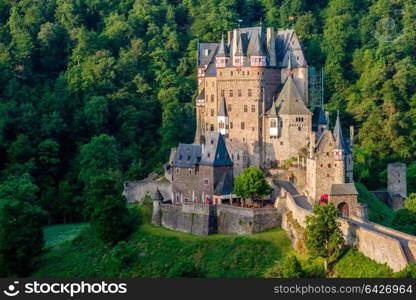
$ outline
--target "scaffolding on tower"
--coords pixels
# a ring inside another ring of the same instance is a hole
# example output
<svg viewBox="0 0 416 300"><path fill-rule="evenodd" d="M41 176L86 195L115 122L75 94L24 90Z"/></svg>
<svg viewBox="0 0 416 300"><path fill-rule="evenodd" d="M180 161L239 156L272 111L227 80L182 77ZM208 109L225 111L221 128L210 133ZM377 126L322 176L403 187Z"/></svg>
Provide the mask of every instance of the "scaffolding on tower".
<svg viewBox="0 0 416 300"><path fill-rule="evenodd" d="M322 68L319 72L313 67L309 67L308 72L308 79L309 101L309 105L312 107L318 107L323 106L324 100L324 88L323 83L324 77L323 70Z"/></svg>

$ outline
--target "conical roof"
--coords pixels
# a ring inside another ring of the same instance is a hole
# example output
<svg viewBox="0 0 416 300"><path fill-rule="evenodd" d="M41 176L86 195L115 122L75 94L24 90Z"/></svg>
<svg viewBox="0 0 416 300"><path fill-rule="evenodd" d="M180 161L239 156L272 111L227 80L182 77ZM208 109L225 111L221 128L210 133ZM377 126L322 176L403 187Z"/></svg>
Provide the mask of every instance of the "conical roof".
<svg viewBox="0 0 416 300"><path fill-rule="evenodd" d="M219 108L218 116L224 117L228 116L226 108L225 99L224 97L221 97L220 101Z"/></svg>
<svg viewBox="0 0 416 300"><path fill-rule="evenodd" d="M259 34L257 34L259 33L255 34L251 42L249 53L251 55L266 56L266 52L263 47Z"/></svg>
<svg viewBox="0 0 416 300"><path fill-rule="evenodd" d="M218 51L216 56L220 56L227 57L229 56L228 48L226 44L225 43L224 36L222 35L221 41L219 46Z"/></svg>
<svg viewBox="0 0 416 300"><path fill-rule="evenodd" d="M243 48L243 41L241 36L239 32L237 32L237 36L236 38L238 39L236 52L235 55L239 55L243 56L244 55Z"/></svg>
<svg viewBox="0 0 416 300"><path fill-rule="evenodd" d="M336 149L341 149L345 151L343 152L349 153L349 148L343 136L342 131L339 114L339 112L338 110L335 126L333 131L333 135L335 139L335 145Z"/></svg>
<svg viewBox="0 0 416 300"><path fill-rule="evenodd" d="M277 116L276 107L274 99L273 99L271 108L267 111L267 115L272 118L276 118Z"/></svg>
<svg viewBox="0 0 416 300"><path fill-rule="evenodd" d="M279 115L310 115L312 114L306 106L300 94L292 77L288 77L279 95L277 102L279 106Z"/></svg>

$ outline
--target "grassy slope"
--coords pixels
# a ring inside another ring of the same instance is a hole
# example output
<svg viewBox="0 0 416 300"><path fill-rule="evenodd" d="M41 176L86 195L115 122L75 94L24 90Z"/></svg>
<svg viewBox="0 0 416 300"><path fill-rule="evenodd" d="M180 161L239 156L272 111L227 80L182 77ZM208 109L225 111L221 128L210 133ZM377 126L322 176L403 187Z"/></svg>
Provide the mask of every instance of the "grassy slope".
<svg viewBox="0 0 416 300"><path fill-rule="evenodd" d="M262 277L285 255L292 252L290 241L284 231L280 228L253 235L241 236L212 235L204 237L172 231L165 228L152 226L146 222L126 242L113 248L105 245L95 237L89 228L84 229L82 233L75 239L61 243L50 249L40 258L38 270L32 276L39 277L169 277L169 271L182 263L192 261L205 277ZM150 207L145 207L143 214L145 220L149 220Z"/></svg>
<svg viewBox="0 0 416 300"><path fill-rule="evenodd" d="M54 246L62 242L74 239L84 228L88 227L88 223L73 223L71 224L64 224L47 226L44 228L44 232L45 246L46 247Z"/></svg>
<svg viewBox="0 0 416 300"><path fill-rule="evenodd" d="M388 206L383 203L375 196L370 192L367 189L363 184L359 183L355 183L355 185L359 194L359 202L368 204L369 208L369 220L376 223L387 226L390 226L392 220L394 215L394 212Z"/></svg>

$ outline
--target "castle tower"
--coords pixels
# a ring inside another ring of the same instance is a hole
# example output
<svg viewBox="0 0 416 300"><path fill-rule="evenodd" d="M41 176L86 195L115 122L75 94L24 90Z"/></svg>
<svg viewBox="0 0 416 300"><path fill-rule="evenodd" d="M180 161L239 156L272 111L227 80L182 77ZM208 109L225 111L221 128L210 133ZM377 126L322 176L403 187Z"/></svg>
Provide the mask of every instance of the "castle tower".
<svg viewBox="0 0 416 300"><path fill-rule="evenodd" d="M228 136L228 130L229 126L227 110L226 109L225 98L223 97L221 97L219 106L218 117L217 116L218 122L218 130L222 135L227 136Z"/></svg>
<svg viewBox="0 0 416 300"><path fill-rule="evenodd" d="M388 174L388 192L392 195L399 195L403 198L407 198L407 191L406 168L406 164L402 163L390 163L387 168Z"/></svg>
<svg viewBox="0 0 416 300"><path fill-rule="evenodd" d="M218 69L225 68L228 62L229 58L229 53L226 45L224 39L223 35L218 49L218 51L216 57L216 68Z"/></svg>
<svg viewBox="0 0 416 300"><path fill-rule="evenodd" d="M335 139L335 146L333 151L334 159L334 183L339 184L345 183L345 164L346 146L344 143L340 121L339 112L338 112L335 126L334 130L333 135Z"/></svg>

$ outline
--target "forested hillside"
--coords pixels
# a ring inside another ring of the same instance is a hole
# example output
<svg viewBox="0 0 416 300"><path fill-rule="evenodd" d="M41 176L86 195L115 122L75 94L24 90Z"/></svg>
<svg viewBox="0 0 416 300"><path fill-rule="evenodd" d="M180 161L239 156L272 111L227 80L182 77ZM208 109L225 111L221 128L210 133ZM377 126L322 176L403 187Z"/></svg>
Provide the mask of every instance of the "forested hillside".
<svg viewBox="0 0 416 300"><path fill-rule="evenodd" d="M2 0L0 4L0 143L1 199L17 198L46 211L49 222L56 223L83 220L85 203L85 187L91 177L109 169L119 170L124 180L137 180L160 168L167 158L170 148L178 143L192 141L194 129L193 103L196 89L196 42L217 42L222 33L237 26L238 19L242 19L242 26L257 26L294 27L303 42L309 65L325 69L325 105L333 114L339 109L345 124L354 124L357 131L355 162L355 178L374 189L385 185L385 167L387 162L399 160L410 164L416 158L416 3L412 0L324 0L318 1L282 0L21 0ZM416 187L416 163L409 168L409 188Z"/></svg>

